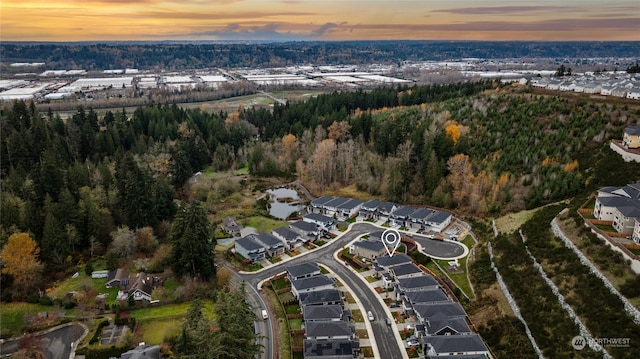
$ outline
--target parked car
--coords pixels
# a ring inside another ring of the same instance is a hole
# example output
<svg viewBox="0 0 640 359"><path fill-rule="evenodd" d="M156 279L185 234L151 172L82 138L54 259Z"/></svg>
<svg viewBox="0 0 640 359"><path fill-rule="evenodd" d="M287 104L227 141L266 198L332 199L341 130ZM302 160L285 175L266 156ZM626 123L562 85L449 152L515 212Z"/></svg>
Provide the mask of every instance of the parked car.
<svg viewBox="0 0 640 359"><path fill-rule="evenodd" d="M391 327L391 325L392 323L390 318L386 318L386 325L390 327Z"/></svg>
<svg viewBox="0 0 640 359"><path fill-rule="evenodd" d="M419 341L418 343L417 339L412 339L414 340L407 340L407 345L410 347L419 346Z"/></svg>

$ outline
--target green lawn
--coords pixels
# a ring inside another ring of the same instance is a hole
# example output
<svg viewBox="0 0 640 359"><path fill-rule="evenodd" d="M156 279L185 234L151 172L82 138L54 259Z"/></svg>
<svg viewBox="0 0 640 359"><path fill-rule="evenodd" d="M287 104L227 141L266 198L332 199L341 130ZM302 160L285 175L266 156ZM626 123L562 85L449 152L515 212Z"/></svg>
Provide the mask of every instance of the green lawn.
<svg viewBox="0 0 640 359"><path fill-rule="evenodd" d="M183 318L168 318L166 319L151 319L142 321L138 323L138 332L141 333L141 339L146 343L153 345L158 345L163 343L165 339L179 334L183 323Z"/></svg>
<svg viewBox="0 0 640 359"><path fill-rule="evenodd" d="M289 285L288 281L285 278L285 276L274 281L272 281L273 288L276 290L280 290L288 287Z"/></svg>
<svg viewBox="0 0 640 359"><path fill-rule="evenodd" d="M289 322L290 330L297 330L302 329L303 319L301 318L293 318L288 320Z"/></svg>
<svg viewBox="0 0 640 359"><path fill-rule="evenodd" d="M355 322L364 322L364 318L362 312L358 309L352 311L352 317Z"/></svg>
<svg viewBox="0 0 640 359"><path fill-rule="evenodd" d="M272 219L260 216L255 216L246 218L241 221L244 226L254 227L260 233L270 233L274 229L279 227L288 226L289 223L285 221L277 220Z"/></svg>
<svg viewBox="0 0 640 359"><path fill-rule="evenodd" d="M364 279L368 280L366 281L370 283L377 281L379 279L374 278L376 277L370 276L368 276Z"/></svg>
<svg viewBox="0 0 640 359"><path fill-rule="evenodd" d="M161 319L173 317L181 317L186 314L191 304L190 302L181 303L164 305L143 308L132 310L129 314L138 321ZM208 301L203 301L203 314L208 318L213 318L213 302L206 300Z"/></svg>
<svg viewBox="0 0 640 359"><path fill-rule="evenodd" d="M3 303L0 306L0 322L1 326L0 334L3 338L7 337L11 337L21 333L24 325L24 318L27 313L34 313L51 311L52 307L43 305L20 302L16 302L12 303Z"/></svg>
<svg viewBox="0 0 640 359"><path fill-rule="evenodd" d="M433 260L439 265L441 273L446 273L451 279L454 283L464 294L471 299L473 299L474 295L471 289L471 285L468 277L466 271L466 266L467 256L458 260L459 267L462 271L458 273L452 273L447 270L449 265L447 260Z"/></svg>
<svg viewBox="0 0 640 359"><path fill-rule="evenodd" d="M285 307L286 314L301 314L300 307L298 304L293 304Z"/></svg>
<svg viewBox="0 0 640 359"><path fill-rule="evenodd" d="M164 288L168 290L173 292L174 291L180 286L180 283L176 280L172 278L168 278L165 282L164 284Z"/></svg>
<svg viewBox="0 0 640 359"><path fill-rule="evenodd" d="M70 277L62 281L56 282L53 287L47 290L47 295L53 299L61 299L66 296L66 294L73 291L80 292L94 290L100 293L107 293L107 303L114 303L116 300L118 289L116 288L107 288L106 285L107 278L102 278L94 279L84 273L84 266L78 267L78 278L72 278ZM98 270L102 270L104 268L98 267L94 267Z"/></svg>

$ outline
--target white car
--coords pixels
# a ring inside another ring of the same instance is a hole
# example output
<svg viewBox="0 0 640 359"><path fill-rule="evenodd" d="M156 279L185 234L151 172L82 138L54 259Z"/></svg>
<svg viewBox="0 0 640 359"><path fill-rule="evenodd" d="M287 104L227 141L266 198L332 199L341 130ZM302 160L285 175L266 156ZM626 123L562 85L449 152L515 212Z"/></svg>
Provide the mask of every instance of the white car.
<svg viewBox="0 0 640 359"><path fill-rule="evenodd" d="M375 319L373 313L370 311L367 312L368 320L370 321L374 321Z"/></svg>

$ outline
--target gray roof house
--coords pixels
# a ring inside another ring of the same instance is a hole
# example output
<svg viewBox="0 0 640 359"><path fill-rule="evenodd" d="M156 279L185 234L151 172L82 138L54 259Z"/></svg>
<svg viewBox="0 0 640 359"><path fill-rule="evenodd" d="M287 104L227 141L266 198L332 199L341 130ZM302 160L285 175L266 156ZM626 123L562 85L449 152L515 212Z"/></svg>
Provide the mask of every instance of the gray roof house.
<svg viewBox="0 0 640 359"><path fill-rule="evenodd" d="M618 232L631 235L634 230L635 222L636 218L640 218L640 182L633 184L629 184L623 187L605 187L598 190L593 212L593 215L599 220L612 221L612 225Z"/></svg>
<svg viewBox="0 0 640 359"><path fill-rule="evenodd" d="M337 206L337 215L346 218L350 218L356 215L359 211L363 203L362 201L355 199L349 199L349 200Z"/></svg>
<svg viewBox="0 0 640 359"><path fill-rule="evenodd" d="M372 199L362 204L360 209L359 216L360 216L366 219L377 219L379 215L378 212L378 208L382 203L383 202L375 199Z"/></svg>
<svg viewBox="0 0 640 359"><path fill-rule="evenodd" d="M225 217L222 221L222 222L221 226L224 231L234 236L236 236L240 235L240 233L243 227L232 217Z"/></svg>
<svg viewBox="0 0 640 359"><path fill-rule="evenodd" d="M358 343L351 340L333 339L327 340L305 339L303 343L304 349L304 358L344 359L353 359L357 357Z"/></svg>
<svg viewBox="0 0 640 359"><path fill-rule="evenodd" d="M314 241L318 239L320 232L316 225L302 220L300 220L290 224L289 227L292 230L300 234L304 242L310 241Z"/></svg>
<svg viewBox="0 0 640 359"><path fill-rule="evenodd" d="M350 200L348 198L340 197L336 197L331 200L325 203L323 206L325 213L329 215L329 216L333 216L337 212L338 208L338 206Z"/></svg>
<svg viewBox="0 0 640 359"><path fill-rule="evenodd" d="M423 275L399 279L397 287L400 292L407 292L425 290L439 288L439 284L436 279L432 276L427 274L423 274Z"/></svg>
<svg viewBox="0 0 640 359"><path fill-rule="evenodd" d="M350 254L356 255L367 258L372 259L385 255L387 252L384 244L379 240L361 240L355 242L351 245L349 250Z"/></svg>
<svg viewBox="0 0 640 359"><path fill-rule="evenodd" d="M320 269L317 263L313 262L306 262L301 264L286 267L287 277L291 282L297 280L314 276L322 275Z"/></svg>
<svg viewBox="0 0 640 359"><path fill-rule="evenodd" d="M280 240L280 239L269 233L263 233L265 234L254 235L254 239L256 240L264 246L267 255L271 257L276 257L283 253L284 253L285 247L284 242Z"/></svg>
<svg viewBox="0 0 640 359"><path fill-rule="evenodd" d="M389 273L393 276L395 280L402 278L418 276L425 274L418 266L412 263L405 263L389 268Z"/></svg>
<svg viewBox="0 0 640 359"><path fill-rule="evenodd" d="M434 210L431 215L426 218L424 222L425 225L431 227L431 229L440 232L444 230L452 221L454 217L450 213L442 211Z"/></svg>
<svg viewBox="0 0 640 359"><path fill-rule="evenodd" d="M303 221L314 224L319 227L318 228L326 230L330 230L335 227L335 223L333 218L320 214L310 213L303 216Z"/></svg>
<svg viewBox="0 0 640 359"><path fill-rule="evenodd" d="M474 355L478 354L483 355L489 355L489 351L479 335L475 334L471 334L467 335L455 335L433 336L428 336L424 338L425 342L425 351L429 357L438 357L442 355Z"/></svg>
<svg viewBox="0 0 640 359"><path fill-rule="evenodd" d="M403 264L408 263L412 263L412 259L405 254L400 253L395 255L391 257L387 255L376 258L375 260L376 264L386 270L394 266Z"/></svg>
<svg viewBox="0 0 640 359"><path fill-rule="evenodd" d="M390 219L394 225L405 226L406 226L408 219L409 221L409 216L415 209L411 207L407 206L401 206L396 209L392 212L390 214Z"/></svg>
<svg viewBox="0 0 640 359"><path fill-rule="evenodd" d="M353 339L353 331L347 322L341 321L305 321L305 335L306 339L314 339L318 340L327 339Z"/></svg>
<svg viewBox="0 0 640 359"><path fill-rule="evenodd" d="M467 334L471 334L472 332L465 318L456 317L452 318L447 317L443 314L437 314L425 323L425 335L448 335Z"/></svg>
<svg viewBox="0 0 640 359"><path fill-rule="evenodd" d="M405 297L410 303L415 304L424 303L447 302L451 300L449 298L441 289L437 288L436 289L417 291L409 292L405 293Z"/></svg>
<svg viewBox="0 0 640 359"><path fill-rule="evenodd" d="M305 293L301 293L299 299L300 304L302 308L309 305L321 305L323 306L337 304L342 305L342 301L340 293L336 288L329 289L311 292Z"/></svg>
<svg viewBox="0 0 640 359"><path fill-rule="evenodd" d="M257 242L253 237L253 235L249 235L235 240L235 249L238 254L242 255L245 259L249 259L252 264L265 258L265 250L264 246Z"/></svg>
<svg viewBox="0 0 640 359"><path fill-rule="evenodd" d="M466 318L466 313L462 307L459 302L446 302L442 303L422 304L418 303L413 306L418 319L422 322L425 323L433 318L437 315L441 314L449 318L454 318L458 317L462 318Z"/></svg>
<svg viewBox="0 0 640 359"><path fill-rule="evenodd" d="M302 246L304 242L301 235L297 232L294 231L288 227L280 227L273 230L272 234L284 242L287 249L290 250Z"/></svg>
<svg viewBox="0 0 640 359"><path fill-rule="evenodd" d="M343 319L344 315L344 310L342 305L330 305L322 306L313 305L309 306L304 306L303 311L304 321L339 321Z"/></svg>
<svg viewBox="0 0 640 359"><path fill-rule="evenodd" d="M306 293L323 290L329 289L333 288L335 284L334 280L324 275L318 275L310 277L295 280L291 282L291 291L297 299L301 293Z"/></svg>
<svg viewBox="0 0 640 359"><path fill-rule="evenodd" d="M329 196L322 196L311 201L310 205L311 207L311 211L309 212L316 212L323 213L324 211L324 206L325 204L333 199L333 197Z"/></svg>

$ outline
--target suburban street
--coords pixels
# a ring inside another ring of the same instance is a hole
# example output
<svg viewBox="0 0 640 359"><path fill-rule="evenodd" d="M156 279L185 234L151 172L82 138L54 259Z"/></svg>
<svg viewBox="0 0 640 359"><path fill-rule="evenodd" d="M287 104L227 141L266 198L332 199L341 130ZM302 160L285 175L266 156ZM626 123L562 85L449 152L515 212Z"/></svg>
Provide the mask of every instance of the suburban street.
<svg viewBox="0 0 640 359"><path fill-rule="evenodd" d="M86 326L77 323L69 324L35 335L33 344L37 345L44 349L44 358L49 359L69 359L73 345L74 348L78 342L87 332ZM23 337L3 343L1 347L0 353L3 357L20 349Z"/></svg>
<svg viewBox="0 0 640 359"><path fill-rule="evenodd" d="M339 237L329 242L324 246L316 250L295 257L285 262L278 263L254 273L239 273L240 277L254 288L262 281L284 271L286 267L307 262L313 262L324 265L330 269L347 285L354 291L354 295L362 304L365 310L371 310L377 319L371 323L372 330L381 358L402 358L402 353L392 329L386 326L383 318L387 317L386 312L378 298L378 294L364 281L357 274L346 268L345 264L335 260L333 254L361 235L380 230L380 227L367 222L354 223L350 229ZM431 240L423 236L413 235L413 239L419 242L426 254L442 258L453 258L463 254L465 249L459 244L454 242L446 242Z"/></svg>

